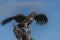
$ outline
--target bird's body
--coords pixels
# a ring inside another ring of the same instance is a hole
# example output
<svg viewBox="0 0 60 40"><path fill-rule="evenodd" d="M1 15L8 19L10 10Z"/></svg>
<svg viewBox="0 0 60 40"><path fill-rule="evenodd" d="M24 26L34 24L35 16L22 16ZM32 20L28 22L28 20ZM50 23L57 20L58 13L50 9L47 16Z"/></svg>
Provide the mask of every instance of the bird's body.
<svg viewBox="0 0 60 40"><path fill-rule="evenodd" d="M26 20L23 21L19 24L17 24L21 27L25 27L26 29L26 33L28 31L34 18L29 16L30 17L26 16Z"/></svg>

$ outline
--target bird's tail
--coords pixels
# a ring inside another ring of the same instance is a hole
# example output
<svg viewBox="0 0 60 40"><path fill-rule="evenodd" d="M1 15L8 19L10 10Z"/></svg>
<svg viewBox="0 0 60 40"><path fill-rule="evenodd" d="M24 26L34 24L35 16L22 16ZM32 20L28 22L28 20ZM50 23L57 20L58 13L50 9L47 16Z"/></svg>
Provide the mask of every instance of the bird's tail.
<svg viewBox="0 0 60 40"><path fill-rule="evenodd" d="M13 17L9 17L11 18L8 18L2 21L1 24L4 25L9 22L13 20Z"/></svg>

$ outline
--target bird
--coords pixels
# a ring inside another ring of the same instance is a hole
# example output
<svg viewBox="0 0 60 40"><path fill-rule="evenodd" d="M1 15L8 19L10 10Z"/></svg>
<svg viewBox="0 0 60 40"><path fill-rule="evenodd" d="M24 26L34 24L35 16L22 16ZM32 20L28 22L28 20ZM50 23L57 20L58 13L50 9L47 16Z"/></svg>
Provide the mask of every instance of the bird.
<svg viewBox="0 0 60 40"><path fill-rule="evenodd" d="M36 24L38 24L42 25L47 23L48 21L48 19L45 14L41 13L40 14L36 14L36 12L32 12L32 13L27 16L26 16L22 14L20 14L7 18L1 22L2 25L6 25L5 24L10 22L10 21L14 20L20 24L25 24L26 22L30 24L31 24L34 19L36 22Z"/></svg>
<svg viewBox="0 0 60 40"><path fill-rule="evenodd" d="M36 11L32 11L32 13L27 16L26 16L22 14L18 14L16 15L5 19L1 22L2 26L12 21L13 20L14 20L18 23L20 24L17 24L18 27L22 29L22 28L26 28L26 34L30 29L30 27L33 21L35 20L37 22L35 23L39 25L43 25L47 24L48 20L47 16L43 13L41 13L37 14ZM18 32L14 32L16 36L16 33L18 33ZM25 32L25 31L24 30L24 32Z"/></svg>
<svg viewBox="0 0 60 40"><path fill-rule="evenodd" d="M29 29L32 23L32 21L34 21L35 19L36 23L36 24L41 25L45 25L48 21L48 20L47 16L43 13L41 13L37 14L36 11L32 11L32 13L27 16L26 16L22 14L18 14L14 16L7 18L0 23L3 25L4 25L8 23L13 20L15 20L18 24L19 22L18 26L27 28L27 31Z"/></svg>

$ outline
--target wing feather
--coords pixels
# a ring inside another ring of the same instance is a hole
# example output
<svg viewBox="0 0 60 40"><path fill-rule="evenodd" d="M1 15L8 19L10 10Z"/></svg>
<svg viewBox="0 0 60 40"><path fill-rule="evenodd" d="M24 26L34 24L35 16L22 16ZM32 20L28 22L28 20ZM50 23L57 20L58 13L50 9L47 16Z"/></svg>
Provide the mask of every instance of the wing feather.
<svg viewBox="0 0 60 40"><path fill-rule="evenodd" d="M25 20L26 18L23 14L19 14L19 15L14 16L6 19L1 22L2 25L6 25L5 24L10 22L10 21L14 20L19 23Z"/></svg>
<svg viewBox="0 0 60 40"><path fill-rule="evenodd" d="M14 15L14 20L16 20L16 22L20 23L25 20L26 20L26 16L22 15L24 14L20 14L15 16Z"/></svg>
<svg viewBox="0 0 60 40"><path fill-rule="evenodd" d="M8 18L2 21L1 24L4 25L9 22L13 20L13 17L9 17L11 18Z"/></svg>
<svg viewBox="0 0 60 40"><path fill-rule="evenodd" d="M35 17L35 19L37 23L38 24L42 25L47 23L48 21L48 20L45 14L37 14Z"/></svg>

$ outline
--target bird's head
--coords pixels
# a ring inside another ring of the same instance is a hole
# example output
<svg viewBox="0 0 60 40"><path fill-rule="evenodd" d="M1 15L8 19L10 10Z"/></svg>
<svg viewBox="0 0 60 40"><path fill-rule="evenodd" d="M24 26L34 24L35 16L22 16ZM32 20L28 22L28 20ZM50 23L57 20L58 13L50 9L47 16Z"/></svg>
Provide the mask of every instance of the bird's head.
<svg viewBox="0 0 60 40"><path fill-rule="evenodd" d="M35 17L36 15L36 11L33 11L31 14L32 17Z"/></svg>

